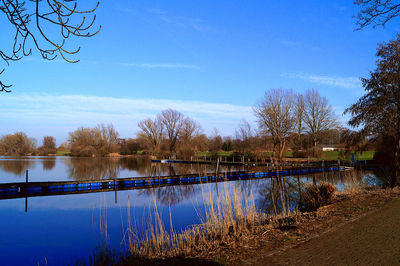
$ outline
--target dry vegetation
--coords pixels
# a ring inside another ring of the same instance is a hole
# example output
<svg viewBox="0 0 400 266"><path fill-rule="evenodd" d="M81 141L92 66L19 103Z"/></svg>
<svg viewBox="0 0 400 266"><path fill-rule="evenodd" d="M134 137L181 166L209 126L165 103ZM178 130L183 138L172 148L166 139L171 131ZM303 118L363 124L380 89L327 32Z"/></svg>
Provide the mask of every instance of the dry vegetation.
<svg viewBox="0 0 400 266"><path fill-rule="evenodd" d="M205 215L203 223L189 228L181 232L167 232L155 204L153 216L156 223L147 233L143 241L138 241L134 226L129 226L126 236L130 245L129 255L118 259L114 252L107 250L97 254L96 261L100 263L123 265L132 264L161 265L192 264L197 265L240 264L246 262L251 264L262 256L268 256L302 243L327 231L333 230L365 214L378 209L391 198L400 196L400 189L389 189L363 188L355 189L345 192L337 192L331 197L328 205L319 208L312 212L294 212L278 216L270 216L256 211L254 201L250 193L244 196L235 187L230 194L226 188L217 201L206 192L203 196L206 203ZM330 190L329 186L322 185L320 191L327 189L323 193Z"/></svg>
<svg viewBox="0 0 400 266"><path fill-rule="evenodd" d="M154 201L154 226L150 228L142 241L135 241L137 238L136 231L132 226L128 226L127 236L129 240L130 252L133 257L139 257L151 259L181 257L197 257L207 256L211 250L216 250L220 247L236 241L242 237L249 234L253 234L255 229L259 225L267 220L267 215L256 211L254 200L251 194L244 195L235 187L229 193L227 185L221 195L216 200L211 193L203 192L203 197L205 204L205 214L200 225L195 225L181 232L167 232L158 211L155 198Z"/></svg>
<svg viewBox="0 0 400 266"><path fill-rule="evenodd" d="M230 191L226 185L217 198L209 192L203 191L203 199L205 203L205 214L200 225L194 225L180 232L168 231L160 216L155 197L154 200L154 210L150 219L153 225L147 231L142 239L138 236L136 227L129 222L126 233L126 239L129 245L129 256L123 258L120 264L161 264L174 262L185 263L193 259L198 263L231 263L235 260L244 259L248 255L242 255L243 251L252 252L262 247L277 248L285 236L282 232L288 228L295 227L299 220L313 215L286 210L285 214L271 215L258 211L255 206L253 195L249 192L242 193L235 185ZM325 193L327 185L323 183L318 191ZM111 255L106 256L102 252L102 258L111 258ZM325 199L332 198L329 194ZM170 216L171 227L172 229L172 220ZM239 252L237 254L231 252Z"/></svg>

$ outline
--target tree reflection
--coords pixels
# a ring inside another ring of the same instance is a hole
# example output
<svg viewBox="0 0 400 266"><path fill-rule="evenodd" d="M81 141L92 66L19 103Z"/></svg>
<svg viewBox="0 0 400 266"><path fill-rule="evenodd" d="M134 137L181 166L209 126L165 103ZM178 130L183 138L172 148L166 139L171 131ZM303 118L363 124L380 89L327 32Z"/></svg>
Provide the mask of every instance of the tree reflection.
<svg viewBox="0 0 400 266"><path fill-rule="evenodd" d="M72 158L66 161L67 166L69 167L68 172L69 178L76 180L87 180L110 179L117 178L119 173L120 166L120 162L118 158Z"/></svg>
<svg viewBox="0 0 400 266"><path fill-rule="evenodd" d="M295 210L299 203L301 195L302 188L304 184L299 178L291 177L278 177L274 178L270 178L268 182L261 184L258 191L262 198L258 202L258 208L270 214L278 215L283 213L284 214L288 214L294 210Z"/></svg>
<svg viewBox="0 0 400 266"><path fill-rule="evenodd" d="M158 187L144 190L143 193L146 195L155 195L158 201L162 204L166 206L172 206L177 204L191 197L200 189L199 186L193 185L177 185L175 186Z"/></svg>
<svg viewBox="0 0 400 266"><path fill-rule="evenodd" d="M44 170L48 171L53 169L55 167L56 163L56 158L54 157L48 157L50 158L42 159L42 164L43 170Z"/></svg>
<svg viewBox="0 0 400 266"><path fill-rule="evenodd" d="M258 206L257 207L267 212L267 213L276 215L288 213L296 209L302 198L302 193L307 185L311 183L329 183L335 185L339 190L343 190L356 187L360 187L366 185L375 185L373 180L376 179L372 173L363 171L350 170L348 171L324 172L300 176L273 177L258 185L258 191L260 198L257 202Z"/></svg>
<svg viewBox="0 0 400 266"><path fill-rule="evenodd" d="M136 171L136 176L141 177L171 176L189 174L201 174L216 172L216 165L186 164L175 164L153 163L148 159L123 157L121 158L117 157L107 158L81 158L70 158L66 160L66 164L68 167L68 176L73 179L80 180L109 179L118 178L121 170ZM220 167L219 173L228 171L228 168Z"/></svg>
<svg viewBox="0 0 400 266"><path fill-rule="evenodd" d="M21 158L16 158L14 159L0 160L0 167L3 171L12 173L16 175L20 175L24 174L26 170L27 170L33 166L35 162L32 160Z"/></svg>

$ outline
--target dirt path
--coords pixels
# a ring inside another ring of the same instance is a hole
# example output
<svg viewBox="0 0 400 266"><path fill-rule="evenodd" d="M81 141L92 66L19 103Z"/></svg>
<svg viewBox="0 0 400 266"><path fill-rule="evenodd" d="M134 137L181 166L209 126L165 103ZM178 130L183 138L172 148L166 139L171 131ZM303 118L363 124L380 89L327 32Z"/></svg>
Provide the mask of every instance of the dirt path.
<svg viewBox="0 0 400 266"><path fill-rule="evenodd" d="M247 261L246 264L257 265L346 265L400 265L400 199L392 199L387 204L378 211L365 216L357 220L328 233L292 248L270 256L265 255Z"/></svg>

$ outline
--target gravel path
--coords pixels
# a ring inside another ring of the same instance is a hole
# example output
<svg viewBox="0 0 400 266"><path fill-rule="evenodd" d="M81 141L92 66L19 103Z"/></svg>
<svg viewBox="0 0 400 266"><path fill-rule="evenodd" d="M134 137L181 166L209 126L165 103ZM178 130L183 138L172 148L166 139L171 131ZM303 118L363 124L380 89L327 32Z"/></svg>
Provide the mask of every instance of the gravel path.
<svg viewBox="0 0 400 266"><path fill-rule="evenodd" d="M271 256L262 256L258 258L252 259L250 264L261 265L363 265L400 265L400 199L392 199L379 210L344 226L295 247Z"/></svg>

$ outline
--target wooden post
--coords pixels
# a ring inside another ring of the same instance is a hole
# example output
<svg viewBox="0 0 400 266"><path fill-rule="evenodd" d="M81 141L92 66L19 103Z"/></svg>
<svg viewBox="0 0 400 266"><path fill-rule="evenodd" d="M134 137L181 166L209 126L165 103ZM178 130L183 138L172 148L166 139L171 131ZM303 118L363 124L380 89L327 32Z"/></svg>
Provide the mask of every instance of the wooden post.
<svg viewBox="0 0 400 266"><path fill-rule="evenodd" d="M216 173L216 180L218 178L219 166L219 157L217 160Z"/></svg>
<svg viewBox="0 0 400 266"><path fill-rule="evenodd" d="M117 179L115 176L114 181L115 198L115 204L117 204Z"/></svg>
<svg viewBox="0 0 400 266"><path fill-rule="evenodd" d="M26 197L25 198L25 212L27 212L28 208L28 204L27 189L27 185L25 188ZM26 185L28 182L28 168L26 171Z"/></svg>

